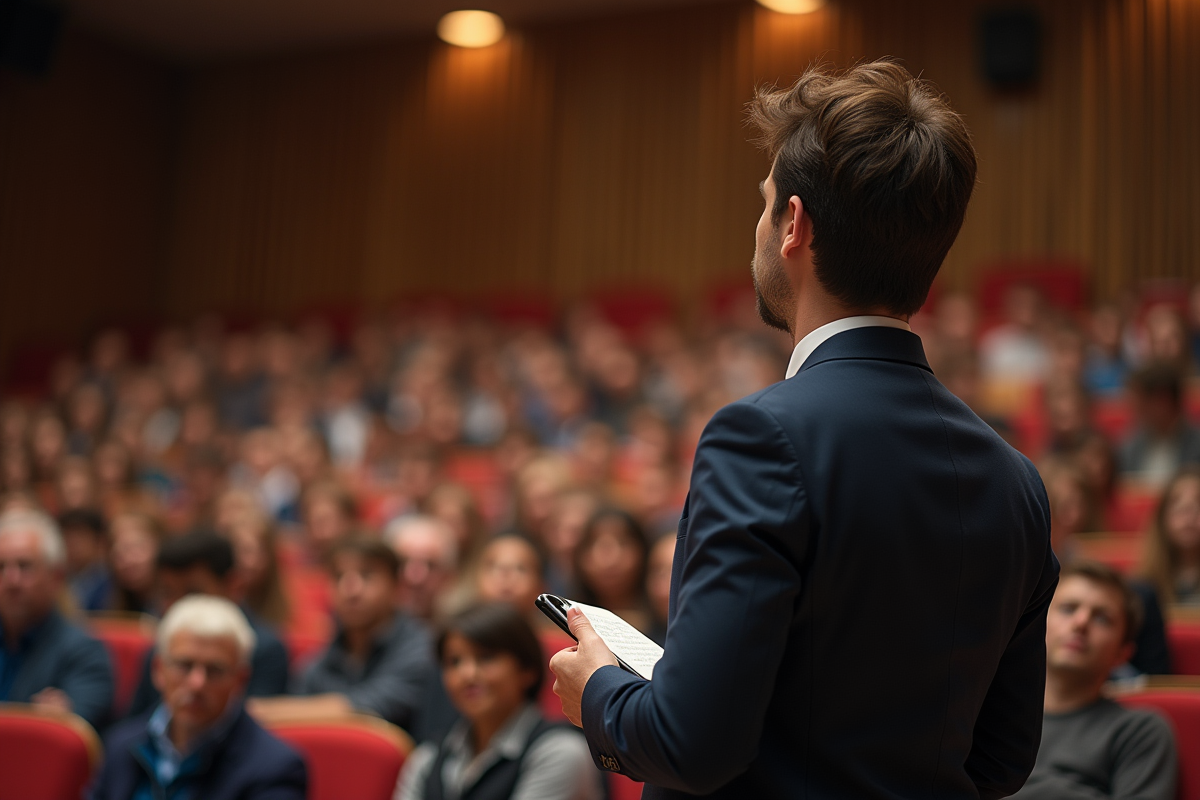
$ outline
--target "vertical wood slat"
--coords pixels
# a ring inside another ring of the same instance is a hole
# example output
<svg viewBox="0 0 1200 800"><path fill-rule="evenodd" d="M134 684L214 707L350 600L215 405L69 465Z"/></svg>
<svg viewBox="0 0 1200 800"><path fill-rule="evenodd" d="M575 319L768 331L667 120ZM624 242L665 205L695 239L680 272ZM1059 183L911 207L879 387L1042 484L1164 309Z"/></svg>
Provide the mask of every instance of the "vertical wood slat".
<svg viewBox="0 0 1200 800"><path fill-rule="evenodd" d="M1200 271L1200 147L1200 6L1193 0L1035 0L1046 26L1041 83L1029 93L1003 96L985 86L977 69L976 19L988 0L927 0L917 8L884 0L843 0L810 17L783 18L745 0L612 18L527 26L490 51L465 52L424 39L194 69L176 85L170 72L73 35L54 76L38 88L0 81L0 137L0 356L20 336L79 332L106 314L187 316L211 308L285 314L318 302L381 304L404 292L489 293L515 288L566 298L613 283L648 282L692 300L712 281L744 280L760 203L754 188L769 166L746 140L742 109L758 84L789 81L816 59L842 66L889 53L937 84L969 121L980 153L980 179L965 226L943 269L947 284L969 286L979 265L1001 256L1067 255L1089 265L1098 294L1114 294L1144 276L1196 277ZM62 284L91 287L53 314ZM167 101L178 86L178 129Z"/></svg>

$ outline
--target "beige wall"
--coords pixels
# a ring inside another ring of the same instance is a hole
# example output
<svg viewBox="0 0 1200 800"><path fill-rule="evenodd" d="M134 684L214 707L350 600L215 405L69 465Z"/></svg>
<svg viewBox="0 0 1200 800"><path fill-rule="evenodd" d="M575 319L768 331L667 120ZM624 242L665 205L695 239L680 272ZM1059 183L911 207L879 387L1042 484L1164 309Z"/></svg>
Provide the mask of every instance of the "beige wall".
<svg viewBox="0 0 1200 800"><path fill-rule="evenodd" d="M475 293L512 286L569 298L590 288L630 281L658 284L688 299L706 284L746 276L765 160L746 141L742 108L757 83L789 80L817 58L843 65L888 53L941 86L969 122L981 157L979 184L964 229L945 266L947 281L966 285L977 266L997 257L1054 254L1077 257L1089 265L1102 295L1144 276L1195 276L1200 245L1200 53L1200 4L1193 0L1039 0L1046 21L1042 83L1029 95L999 96L983 85L976 68L975 16L983 0L840 0L814 16L785 19L746 1L599 21L580 21L523 29L489 51L461 51L427 40L197 69L181 82L178 150L167 166L171 128L160 110L164 73L137 67L119 53L105 52L103 75L54 84L51 100L26 99L34 119L15 136L34 145L35 158L0 155L0 199L7 216L26 185L71 193L75 174L86 176L83 194L21 210L19 223L0 219L0 235L30 231L23 246L0 243L4 283L17 262L37 295L68 273L95 290L71 308L87 317L143 307L181 316L212 308L282 313L329 300L381 304L405 292ZM37 136L56 114L75 116L92 145ZM40 330L58 324L19 304L21 319L0 329ZM101 82L118 101L96 109L79 86ZM169 215L159 223L163 181L169 182ZM115 206L100 188L121 185ZM59 71L74 76L82 55ZM14 301L5 282L4 313Z"/></svg>

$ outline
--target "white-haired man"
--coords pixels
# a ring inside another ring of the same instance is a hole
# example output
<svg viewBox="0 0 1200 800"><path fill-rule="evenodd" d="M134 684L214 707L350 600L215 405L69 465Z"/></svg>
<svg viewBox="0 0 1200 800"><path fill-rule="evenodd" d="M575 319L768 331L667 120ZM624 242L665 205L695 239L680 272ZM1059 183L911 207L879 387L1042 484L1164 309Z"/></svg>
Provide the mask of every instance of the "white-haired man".
<svg viewBox="0 0 1200 800"><path fill-rule="evenodd" d="M414 514L401 517L390 524L383 536L399 558L399 600L401 608L414 617L429 622L441 617L442 605L453 601L447 595L457 576L458 547L453 530L441 520L425 515Z"/></svg>
<svg viewBox="0 0 1200 800"><path fill-rule="evenodd" d="M307 780L304 762L295 751L260 727L244 710L243 701L256 637L241 610L227 599L193 594L175 603L161 621L152 675L163 701L150 714L134 718L114 728L106 739L106 761L93 789L92 800L140 800L145 797L171 800L301 800L306 796Z"/></svg>
<svg viewBox="0 0 1200 800"><path fill-rule="evenodd" d="M101 724L110 711L113 695L113 677L110 661L102 644L65 620L56 608L64 587L66 554L62 538L53 519L37 511L16 508L0 514L0 701L31 703L74 712L94 726Z"/></svg>

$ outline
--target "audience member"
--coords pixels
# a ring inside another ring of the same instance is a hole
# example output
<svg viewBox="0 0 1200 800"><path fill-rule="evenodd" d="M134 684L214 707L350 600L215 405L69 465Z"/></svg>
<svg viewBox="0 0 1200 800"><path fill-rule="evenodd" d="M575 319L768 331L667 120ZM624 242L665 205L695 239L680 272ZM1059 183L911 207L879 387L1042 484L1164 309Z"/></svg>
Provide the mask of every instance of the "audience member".
<svg viewBox="0 0 1200 800"><path fill-rule="evenodd" d="M199 531L165 540L157 557L158 589L164 613L186 596L197 594L220 597L231 600L239 595L232 546L227 540L212 532ZM271 696L285 694L288 686L288 664L286 648L275 632L263 622L250 617L249 622L255 635L250 661L250 673L245 688L249 696ZM152 654L146 654L142 677L128 711L128 716L139 716L160 700L151 669Z"/></svg>
<svg viewBox="0 0 1200 800"><path fill-rule="evenodd" d="M545 675L545 661L539 642L523 615L505 603L473 607L453 618L438 638L437 654L445 689L462 719L442 741L423 744L412 753L401 774L395 800L448 800L456 798L567 800L598 800L605 795L582 733L567 724L551 724L538 712L537 697Z"/></svg>
<svg viewBox="0 0 1200 800"><path fill-rule="evenodd" d="M353 538L338 543L332 554L333 593L337 633L327 650L304 672L297 685L297 694L309 696L290 701L290 708L309 708L315 713L334 713L354 710L372 714L408 729L433 673L432 641L424 626L395 607L400 567L396 554L386 545L376 540Z"/></svg>
<svg viewBox="0 0 1200 800"><path fill-rule="evenodd" d="M1164 490L1145 540L1140 574L1153 584L1162 600L1169 605L1178 604L1200 606L1200 467L1188 467L1177 473Z"/></svg>
<svg viewBox="0 0 1200 800"><path fill-rule="evenodd" d="M505 602L532 619L549 622L536 608L535 601L544 590L545 560L537 544L522 534L515 532L506 532L498 535L489 541L482 552L476 574L476 595L480 602Z"/></svg>
<svg viewBox="0 0 1200 800"><path fill-rule="evenodd" d="M1126 709L1102 695L1111 671L1131 656L1141 615L1137 597L1113 569L1099 565L1083 563L1065 567L1047 616L1047 676L1043 733L1036 764L1025 786L1013 797L1022 800L1070 800L1074 798L1142 798L1146 800L1174 800L1176 778L1176 756L1170 726L1153 712Z"/></svg>
<svg viewBox="0 0 1200 800"><path fill-rule="evenodd" d="M326 481L310 485L302 497L303 541L307 548L310 559L313 563L328 567L331 551L342 541L354 534L357 511L354 499L338 484Z"/></svg>
<svg viewBox="0 0 1200 800"><path fill-rule="evenodd" d="M113 585L113 594L110 603L111 610L127 612L152 614L157 612L156 583L156 564L162 533L158 521L147 514L138 512L125 512L114 518L111 525L110 563Z"/></svg>
<svg viewBox="0 0 1200 800"><path fill-rule="evenodd" d="M145 798L271 798L275 800L302 800L308 795L305 762L295 751L259 726L243 709L243 696L250 680L250 657L255 648L255 635L240 610L227 599L193 594L171 606L159 628L151 675L162 700L153 710L116 726L105 739L106 758L91 795L92 800L141 800Z"/></svg>
<svg viewBox="0 0 1200 800"><path fill-rule="evenodd" d="M1003 301L1004 322L984 335L979 346L983 375L989 380L1037 381L1045 377L1050 355L1038 328L1044 318L1044 300L1037 287L1022 283L1016 283L1007 288Z"/></svg>
<svg viewBox="0 0 1200 800"><path fill-rule="evenodd" d="M398 558L400 583L398 596L401 609L413 617L428 622L433 620L444 611L443 605L453 605L455 600L449 593L457 578L458 557L456 536L453 530L443 522L430 516L414 514L402 517L388 526L384 537Z"/></svg>
<svg viewBox="0 0 1200 800"><path fill-rule="evenodd" d="M575 565L579 584L579 594L572 599L609 609L643 632L650 629L650 619L645 593L645 585L649 545L638 521L622 509L610 507L599 510L589 521L576 551Z"/></svg>
<svg viewBox="0 0 1200 800"><path fill-rule="evenodd" d="M107 564L108 554L108 531L105 519L99 512L89 509L76 509L59 516L58 524L65 544L67 581L76 606L83 611L96 611L108 608L113 589L111 577Z"/></svg>
<svg viewBox="0 0 1200 800"><path fill-rule="evenodd" d="M1186 420L1183 411L1183 381L1177 366L1163 362L1153 362L1138 370L1132 377L1132 387L1138 425L1122 445L1120 453L1120 470L1123 475L1157 486L1164 485L1183 465L1200 464L1200 431Z"/></svg>
<svg viewBox="0 0 1200 800"><path fill-rule="evenodd" d="M0 515L0 683L0 701L31 703L75 713L96 728L104 721L112 703L114 686L111 667L105 647L65 620L56 608L64 588L66 555L62 538L53 521L41 512L9 509Z"/></svg>

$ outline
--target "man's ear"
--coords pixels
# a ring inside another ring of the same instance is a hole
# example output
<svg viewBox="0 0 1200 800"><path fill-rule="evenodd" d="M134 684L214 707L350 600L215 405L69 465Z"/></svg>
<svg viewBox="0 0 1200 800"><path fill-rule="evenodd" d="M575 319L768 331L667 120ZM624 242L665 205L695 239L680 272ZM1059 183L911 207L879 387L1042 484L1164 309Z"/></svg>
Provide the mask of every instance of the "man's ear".
<svg viewBox="0 0 1200 800"><path fill-rule="evenodd" d="M811 219L805 211L803 204L799 197L793 195L789 200L783 223L783 239L781 245L781 255L785 260L798 254L797 248L809 248L812 238L812 228Z"/></svg>

